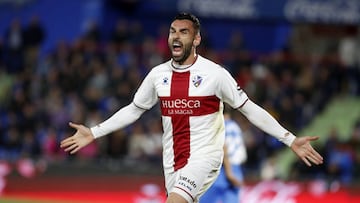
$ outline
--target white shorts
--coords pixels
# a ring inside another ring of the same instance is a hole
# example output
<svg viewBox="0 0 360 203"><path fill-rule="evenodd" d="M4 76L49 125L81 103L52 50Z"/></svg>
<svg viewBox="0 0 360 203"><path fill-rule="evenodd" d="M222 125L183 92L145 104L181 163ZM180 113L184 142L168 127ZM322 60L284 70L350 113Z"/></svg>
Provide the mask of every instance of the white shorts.
<svg viewBox="0 0 360 203"><path fill-rule="evenodd" d="M217 177L220 171L221 165L221 161L219 160L214 161L208 160L203 160L207 158L203 158L202 160L194 160L190 161L182 168L176 171L171 173L165 174L165 182L167 193L169 194L173 192L178 194L185 198L189 203L194 203L198 202L201 195L213 184Z"/></svg>

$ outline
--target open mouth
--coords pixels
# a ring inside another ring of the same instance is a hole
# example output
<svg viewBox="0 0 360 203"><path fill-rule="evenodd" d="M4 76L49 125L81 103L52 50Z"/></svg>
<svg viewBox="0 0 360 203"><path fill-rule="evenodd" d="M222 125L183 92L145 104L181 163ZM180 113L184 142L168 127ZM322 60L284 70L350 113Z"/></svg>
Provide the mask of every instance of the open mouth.
<svg viewBox="0 0 360 203"><path fill-rule="evenodd" d="M172 48L174 52L180 52L182 49L182 43L178 41L174 41L172 45Z"/></svg>

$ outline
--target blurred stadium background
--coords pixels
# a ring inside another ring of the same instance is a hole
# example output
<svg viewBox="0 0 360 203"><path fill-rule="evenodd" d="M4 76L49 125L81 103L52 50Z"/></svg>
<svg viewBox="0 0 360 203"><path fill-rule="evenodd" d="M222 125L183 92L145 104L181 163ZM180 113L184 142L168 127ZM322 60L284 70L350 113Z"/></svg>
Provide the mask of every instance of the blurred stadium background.
<svg viewBox="0 0 360 203"><path fill-rule="evenodd" d="M178 11L189 11L201 18L203 39L199 52L223 65L229 70L252 99L263 106L285 126L299 135L317 135L321 138L315 145L325 158L325 164L308 168L297 160L289 149L249 124L239 113L235 116L244 131L249 158L244 165L247 185L242 190L242 202L360 202L360 29L360 0L279 0L271 2L264 0L147 0L103 0L0 0L0 202L122 202L126 203L163 202L164 192L161 162L161 124L157 107L146 113L138 122L109 136L100 139L77 154L70 156L59 149L59 141L74 132L68 126L69 120L90 126L105 119L121 107L129 103L139 83L151 67L168 59L167 42L168 25Z"/></svg>

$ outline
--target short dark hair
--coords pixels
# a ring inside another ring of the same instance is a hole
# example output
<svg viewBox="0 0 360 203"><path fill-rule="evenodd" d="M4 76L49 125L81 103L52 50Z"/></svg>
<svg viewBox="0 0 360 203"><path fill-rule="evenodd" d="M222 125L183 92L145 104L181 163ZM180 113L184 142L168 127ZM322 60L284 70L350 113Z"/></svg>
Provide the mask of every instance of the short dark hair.
<svg viewBox="0 0 360 203"><path fill-rule="evenodd" d="M175 16L174 20L190 20L193 24L193 26L196 32L200 32L201 25L199 19L194 15L189 13L183 12Z"/></svg>

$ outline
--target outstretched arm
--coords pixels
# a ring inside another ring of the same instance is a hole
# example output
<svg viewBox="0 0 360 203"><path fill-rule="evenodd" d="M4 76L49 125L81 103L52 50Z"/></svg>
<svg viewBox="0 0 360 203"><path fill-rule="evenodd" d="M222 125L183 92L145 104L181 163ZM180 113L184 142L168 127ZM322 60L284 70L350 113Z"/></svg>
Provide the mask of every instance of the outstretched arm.
<svg viewBox="0 0 360 203"><path fill-rule="evenodd" d="M146 110L139 108L132 103L118 111L112 116L108 119L101 123L91 128L91 129L83 125L71 123L69 123L70 126L76 129L76 133L72 136L67 138L62 141L60 147L66 151L70 151L71 155L75 153L85 146L92 142L96 138L106 135L114 131L122 128L132 123L138 119Z"/></svg>
<svg viewBox="0 0 360 203"><path fill-rule="evenodd" d="M311 146L310 141L318 140L318 137L313 137L309 136L298 138L291 133L280 125L268 112L250 100L248 100L243 106L238 109L242 114L246 116L249 121L262 130L267 133L275 137L280 141L290 147L295 153L301 159L309 166L311 166L311 162L317 165L322 163L323 159L321 155Z"/></svg>

